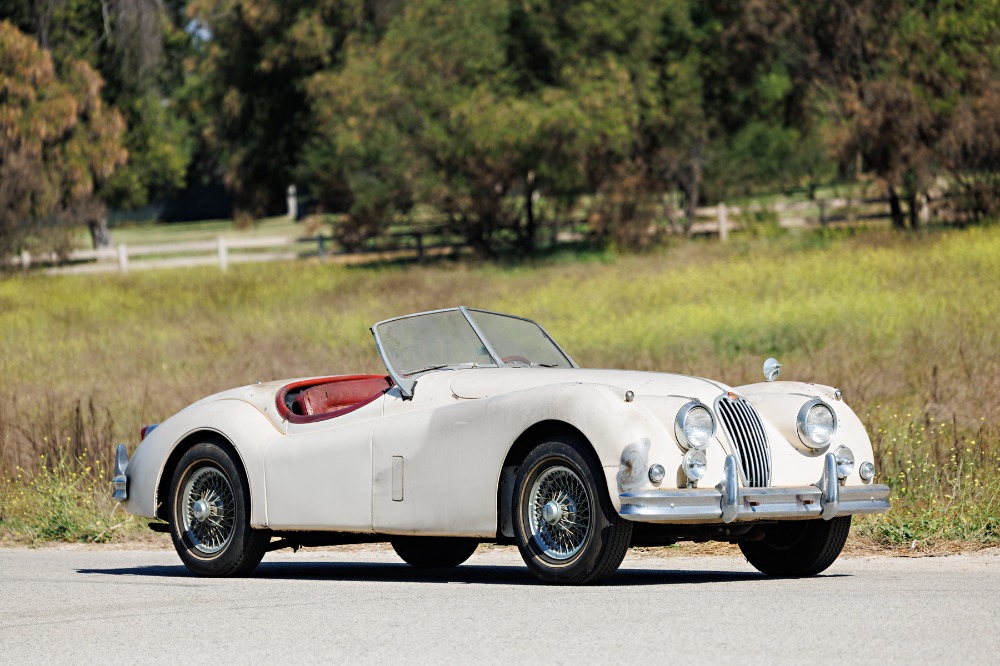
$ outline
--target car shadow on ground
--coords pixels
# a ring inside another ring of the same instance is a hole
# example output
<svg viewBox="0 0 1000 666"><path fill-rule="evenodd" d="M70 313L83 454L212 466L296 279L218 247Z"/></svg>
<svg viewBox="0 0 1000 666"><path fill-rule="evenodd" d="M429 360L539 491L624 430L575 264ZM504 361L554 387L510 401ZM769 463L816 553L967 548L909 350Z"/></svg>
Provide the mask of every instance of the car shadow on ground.
<svg viewBox="0 0 1000 666"><path fill-rule="evenodd" d="M386 563L324 562L264 562L247 578L271 580L408 583L446 583L500 585L544 585L524 567L498 565L468 565L447 569L417 569L405 564ZM597 584L603 586L615 586L716 584L740 582L758 583L772 580L754 571L745 572L638 568L621 568L614 575ZM77 573L89 575L132 576L159 578L188 578L207 581L214 580L196 577L183 566L152 565L121 568L95 569L78 569ZM825 574L821 578L839 577L843 574Z"/></svg>

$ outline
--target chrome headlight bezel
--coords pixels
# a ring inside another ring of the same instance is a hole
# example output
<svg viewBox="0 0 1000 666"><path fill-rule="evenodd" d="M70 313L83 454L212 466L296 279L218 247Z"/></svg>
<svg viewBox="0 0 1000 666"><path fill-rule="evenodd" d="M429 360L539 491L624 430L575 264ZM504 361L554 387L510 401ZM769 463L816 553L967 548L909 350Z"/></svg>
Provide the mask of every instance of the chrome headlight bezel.
<svg viewBox="0 0 1000 666"><path fill-rule="evenodd" d="M717 431L717 421L711 409L700 401L694 400L682 406L675 419L675 435L680 446L685 450L702 450L708 447L715 438ZM689 419L696 410L703 410L709 417L711 424L711 431L701 430L702 436L696 439L692 437L693 433L689 429Z"/></svg>
<svg viewBox="0 0 1000 666"><path fill-rule="evenodd" d="M813 451L821 451L829 447L836 436L838 428L838 420L835 410L822 399L815 398L803 404L798 413L796 421L796 430L802 444ZM811 435L811 428L810 419L813 410L826 410L829 414L832 422L829 436L824 439L814 439Z"/></svg>

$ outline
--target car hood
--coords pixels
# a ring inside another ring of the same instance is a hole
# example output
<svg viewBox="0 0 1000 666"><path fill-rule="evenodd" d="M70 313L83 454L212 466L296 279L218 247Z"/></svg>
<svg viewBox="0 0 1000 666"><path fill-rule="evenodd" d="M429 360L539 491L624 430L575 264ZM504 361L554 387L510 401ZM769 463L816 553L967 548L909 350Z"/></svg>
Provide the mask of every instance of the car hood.
<svg viewBox="0 0 1000 666"><path fill-rule="evenodd" d="M455 371L450 383L451 392L458 398L475 399L553 384L576 383L598 384L619 387L624 391L630 390L639 395L695 397L713 395L730 390L727 386L707 379L675 374L622 370L535 368L483 368Z"/></svg>

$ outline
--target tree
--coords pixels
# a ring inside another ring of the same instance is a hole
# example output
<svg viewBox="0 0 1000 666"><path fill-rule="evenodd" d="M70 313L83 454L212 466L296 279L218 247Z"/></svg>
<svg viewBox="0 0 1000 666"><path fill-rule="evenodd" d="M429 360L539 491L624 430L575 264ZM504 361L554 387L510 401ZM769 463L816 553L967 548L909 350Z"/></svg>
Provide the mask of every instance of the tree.
<svg viewBox="0 0 1000 666"><path fill-rule="evenodd" d="M317 131L310 152L331 151L346 176L353 195L352 217L387 221L392 211L416 201L439 209L481 254L490 255L507 246L529 254L536 244L541 212L535 207L536 192L551 195L581 190L594 174L607 171L608 155L625 151L628 147L630 90L625 68L603 54L579 62L556 53L553 39L541 45L536 36L547 26L535 24L519 4L429 1L407 3L404 12L389 23L383 38L371 42L357 37L350 45L342 70L318 73L309 84L310 102L317 116Z"/></svg>
<svg viewBox="0 0 1000 666"><path fill-rule="evenodd" d="M139 208L162 200L185 186L189 167L201 130L197 123L204 120L183 111L177 103L177 92L185 89L195 43L185 31L184 0L0 0L0 15L5 15L23 31L34 34L40 45L51 54L56 73L61 76L70 63L82 61L98 72L104 81L101 96L105 103L119 110L125 118L127 129L123 139L130 159L94 195L115 208ZM110 243L106 219L101 217L95 230L94 241Z"/></svg>
<svg viewBox="0 0 1000 666"><path fill-rule="evenodd" d="M858 164L875 175L883 183L890 200L894 227L918 226L917 197L948 169L960 184L976 172L996 173L990 147L996 145L995 115L980 117L975 110L990 114L995 108L996 81L1000 72L1000 55L996 48L995 32L1000 16L996 2L909 2L868 0L860 3L843 1L830 3L803 3L804 33L811 35L822 112L829 118L829 142L845 173ZM909 204L908 219L900 202L905 198Z"/></svg>
<svg viewBox="0 0 1000 666"><path fill-rule="evenodd" d="M91 223L103 216L103 204L95 198L95 191L126 161L127 153L122 144L124 121L118 112L106 106L100 96L102 79L87 63L75 60L65 61L61 75L57 76L51 55L9 22L3 20L0 24L0 256L19 250L46 232L73 223Z"/></svg>
<svg viewBox="0 0 1000 666"><path fill-rule="evenodd" d="M213 119L206 132L210 145L225 168L225 179L235 196L236 217L252 217L284 211L286 187L293 182L302 158L302 151L311 134L312 119L306 100L306 81L316 72L337 66L341 48L348 34L378 27L393 3L358 0L192 0L187 7L188 16L209 31L212 37L203 43L204 57L201 71L206 97L203 102L213 113Z"/></svg>

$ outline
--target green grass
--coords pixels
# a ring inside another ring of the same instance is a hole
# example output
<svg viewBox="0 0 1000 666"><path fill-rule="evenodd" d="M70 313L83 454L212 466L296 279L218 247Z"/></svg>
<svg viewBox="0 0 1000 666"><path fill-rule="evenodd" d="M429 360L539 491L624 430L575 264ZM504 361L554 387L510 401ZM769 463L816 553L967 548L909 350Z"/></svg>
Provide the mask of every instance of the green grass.
<svg viewBox="0 0 1000 666"><path fill-rule="evenodd" d="M109 453L115 442L135 443L140 425L158 421L206 394L258 380L330 373L377 372L381 368L367 327L379 319L412 311L462 304L517 313L538 319L582 366L674 371L716 378L734 385L760 380L762 359L776 355L785 366L782 378L838 385L871 432L879 459L879 476L892 485L894 508L889 515L858 520L858 533L883 544L933 544L942 540L998 544L1000 421L1000 335L996 286L1000 281L1000 227L914 235L828 231L767 237L734 236L726 246L714 240L682 242L642 255L589 254L581 257L558 254L537 262L508 265L448 262L427 266L342 267L314 262L232 266L225 275L213 268L77 277L15 276L0 282L0 477L9 479L0 492L0 530L19 538L93 539L101 530L57 531L23 527L11 498L38 476L54 469L38 460L77 459L84 450ZM72 501L88 506L86 492Z"/></svg>

